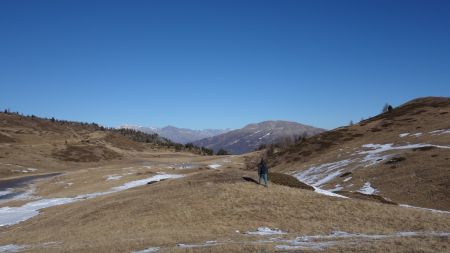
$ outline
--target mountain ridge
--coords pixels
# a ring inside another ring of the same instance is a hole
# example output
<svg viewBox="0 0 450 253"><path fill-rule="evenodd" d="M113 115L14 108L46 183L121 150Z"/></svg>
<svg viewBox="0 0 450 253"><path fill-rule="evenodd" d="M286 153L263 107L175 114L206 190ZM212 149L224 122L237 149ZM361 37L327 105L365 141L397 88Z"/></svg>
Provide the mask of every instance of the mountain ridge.
<svg viewBox="0 0 450 253"><path fill-rule="evenodd" d="M326 130L319 128L291 121L277 120L269 120L256 123L250 123L240 129L233 130L223 134L207 138L194 142L195 145L202 146L212 149L216 152L221 149L223 149L232 154L241 154L253 151L257 149L262 145L274 143L278 142L285 138L290 139L295 139L304 136L312 136Z"/></svg>
<svg viewBox="0 0 450 253"><path fill-rule="evenodd" d="M207 129L197 130L186 128L180 128L175 126L169 125L160 128L154 127L148 127L125 124L118 127L120 128L127 128L141 131L145 133L149 133L150 134L155 133L174 142L184 144L191 143L198 140L210 137L224 133L230 131L230 129Z"/></svg>

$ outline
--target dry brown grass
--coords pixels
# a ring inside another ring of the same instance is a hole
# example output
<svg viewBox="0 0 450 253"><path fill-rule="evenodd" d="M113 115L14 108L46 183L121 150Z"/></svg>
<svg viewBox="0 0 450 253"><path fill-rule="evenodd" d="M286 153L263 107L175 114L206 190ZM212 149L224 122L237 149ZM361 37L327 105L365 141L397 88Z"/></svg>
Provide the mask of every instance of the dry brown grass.
<svg viewBox="0 0 450 253"><path fill-rule="evenodd" d="M122 163L119 159L128 162L145 157L148 153L152 154L162 152L168 153L166 149L149 144L136 143L122 136L115 134L108 135L109 131L102 131L92 125L70 124L64 124L36 118L27 117L11 114L0 113L0 178L7 178L27 175L37 173L68 171L111 164L111 159L115 159L114 164ZM37 171L24 174L17 167L6 164L16 164L25 167L37 168Z"/></svg>
<svg viewBox="0 0 450 253"><path fill-rule="evenodd" d="M276 184L297 188L309 190L315 191L313 187L301 182L294 177L293 176L281 173L274 172L270 172L268 176L270 182L272 182Z"/></svg>
<svg viewBox="0 0 450 253"><path fill-rule="evenodd" d="M54 157L64 161L79 162L97 162L103 159L105 160L116 159L120 158L121 156L120 154L106 147L98 145L67 145L63 150L57 150L53 152Z"/></svg>
<svg viewBox="0 0 450 253"><path fill-rule="evenodd" d="M6 134L0 133L0 143L8 143L15 142L15 139L14 139L7 135Z"/></svg>
<svg viewBox="0 0 450 253"><path fill-rule="evenodd" d="M397 203L391 201L386 199L381 196L374 194L364 194L359 192L339 191L335 191L335 193L352 198L357 199L365 200L369 201L373 201L385 204L398 205Z"/></svg>
<svg viewBox="0 0 450 253"><path fill-rule="evenodd" d="M245 252L246 247L257 252L273 251L273 245L250 245L251 241L260 239L234 232L238 230L242 232L253 230L260 226L277 227L294 235L305 234L326 234L336 230L367 233L391 233L399 231L450 231L450 217L445 214L438 214L363 201L334 198L320 195L310 191L272 184L268 189L242 180L243 172L231 170L224 172L211 171L194 174L183 179L165 181L160 183L144 186L118 193L67 205L49 208L37 217L13 227L1 229L0 245L11 243L36 244L53 241L64 243L57 249L44 249L42 252L77 252L81 251L102 252L127 252L153 246L165 248L167 252L172 252L176 243L199 243L211 240L249 242L247 246L243 243L239 245L225 245L199 249L204 252L224 252L231 250ZM197 249L177 249L181 252L197 252Z"/></svg>
<svg viewBox="0 0 450 253"><path fill-rule="evenodd" d="M425 98L412 101L395 109L389 113L385 113L361 122L352 126L338 128L308 139L304 142L272 155L269 159L272 171L288 173L297 172L321 164L347 159L351 160L358 156L357 152L361 150L363 144L380 144L393 143L397 146L412 143L427 143L446 146L450 146L450 134L435 135L429 132L441 129L450 129L450 98ZM384 162L368 167L351 164L343 172L353 169L350 181L344 182L345 177L339 177L329 182L324 188L329 189L335 188L336 184L340 184L347 191L355 191L359 189L367 182L380 191L380 195L393 201L399 203L450 211L450 169L448 165L450 161L450 149L436 148L421 148L386 152L382 154L395 154L396 159L389 163ZM423 133L419 136L413 136L399 137L400 133ZM252 159L247 159L250 164Z"/></svg>
<svg viewBox="0 0 450 253"><path fill-rule="evenodd" d="M143 151L144 149L144 145L131 140L121 135L114 133L110 133L105 136L104 140L110 143L114 146L121 149Z"/></svg>

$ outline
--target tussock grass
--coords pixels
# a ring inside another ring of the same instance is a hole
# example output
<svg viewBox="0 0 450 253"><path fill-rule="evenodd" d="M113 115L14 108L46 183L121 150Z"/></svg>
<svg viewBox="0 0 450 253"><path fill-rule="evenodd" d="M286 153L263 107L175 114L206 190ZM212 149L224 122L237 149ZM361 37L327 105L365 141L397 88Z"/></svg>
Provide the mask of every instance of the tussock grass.
<svg viewBox="0 0 450 253"><path fill-rule="evenodd" d="M110 159L116 159L121 157L120 154L108 148L101 145L66 145L65 149L53 151L53 155L54 157L64 161L81 162L97 162L103 159L109 160Z"/></svg>
<svg viewBox="0 0 450 253"><path fill-rule="evenodd" d="M450 217L445 214L438 214L364 201L336 198L320 195L311 191L273 184L268 189L242 180L243 172L231 170L225 172L211 171L193 175L177 180L169 180L156 184L148 185L109 195L67 205L49 208L37 217L10 228L1 228L0 232L5 232L0 239L0 245L11 243L42 243L51 241L64 242L55 252L77 252L81 251L102 252L125 252L158 246L169 252L231 252L240 251L271 252L274 248L270 245L253 245L251 242L262 238L241 234L246 231L252 231L261 226L276 227L293 234L326 234L338 230L356 233L391 233L399 231L450 231ZM180 249L172 248L178 243L201 243L210 240L232 240L236 241L249 240L249 245L223 245L191 249ZM52 252L52 249L47 249L40 252Z"/></svg>
<svg viewBox="0 0 450 253"><path fill-rule="evenodd" d="M325 189L334 189L339 185L346 191L357 191L367 182L371 183L381 196L394 202L416 206L450 211L450 172L449 161L450 149L433 147L426 147L397 150L392 150L380 153L380 155L391 155L386 161L377 161L378 163L365 167L367 163L355 161L364 158L365 154L359 154L365 144L383 144L392 143L396 146L402 146L408 143L415 144L421 144L425 143L444 146L448 146L450 142L450 134L440 134L434 131L450 129L450 97L427 97L413 100L398 107L393 110L362 121L354 125L340 127L307 139L286 148L278 152L269 153L268 161L272 172L279 172L290 173L302 171L315 166L347 159L353 161L350 165L342 168L342 174L352 172L350 180L344 182L344 177L338 177L321 186ZM250 167L254 166L251 159L246 159Z"/></svg>
<svg viewBox="0 0 450 253"><path fill-rule="evenodd" d="M286 186L314 191L313 187L301 182L294 177L293 176L281 173L273 172L274 173L269 173L269 181L274 183L277 184Z"/></svg>

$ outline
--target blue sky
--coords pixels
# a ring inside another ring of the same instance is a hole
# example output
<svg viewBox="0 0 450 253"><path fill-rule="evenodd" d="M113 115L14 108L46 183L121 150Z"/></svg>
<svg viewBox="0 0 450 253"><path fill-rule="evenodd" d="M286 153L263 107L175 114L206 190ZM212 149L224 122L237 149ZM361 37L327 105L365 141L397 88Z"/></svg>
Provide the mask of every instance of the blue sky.
<svg viewBox="0 0 450 253"><path fill-rule="evenodd" d="M275 119L290 120L330 129L377 114L387 101L395 106L420 96L450 96L450 1L250 1L42 1L0 0L0 109L7 108L29 114L98 123L108 126L117 126L124 123L152 126L172 125L197 129L210 128L239 128L249 123Z"/></svg>

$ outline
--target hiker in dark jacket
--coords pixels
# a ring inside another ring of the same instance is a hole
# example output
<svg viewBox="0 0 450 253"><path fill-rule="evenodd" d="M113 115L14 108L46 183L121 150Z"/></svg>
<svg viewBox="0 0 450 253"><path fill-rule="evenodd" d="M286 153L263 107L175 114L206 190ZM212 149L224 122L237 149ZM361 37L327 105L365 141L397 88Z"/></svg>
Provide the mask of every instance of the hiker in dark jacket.
<svg viewBox="0 0 450 253"><path fill-rule="evenodd" d="M261 184L261 178L263 178L265 185L266 188L268 185L268 167L264 159L261 159L260 164L259 162L258 166L259 184Z"/></svg>

